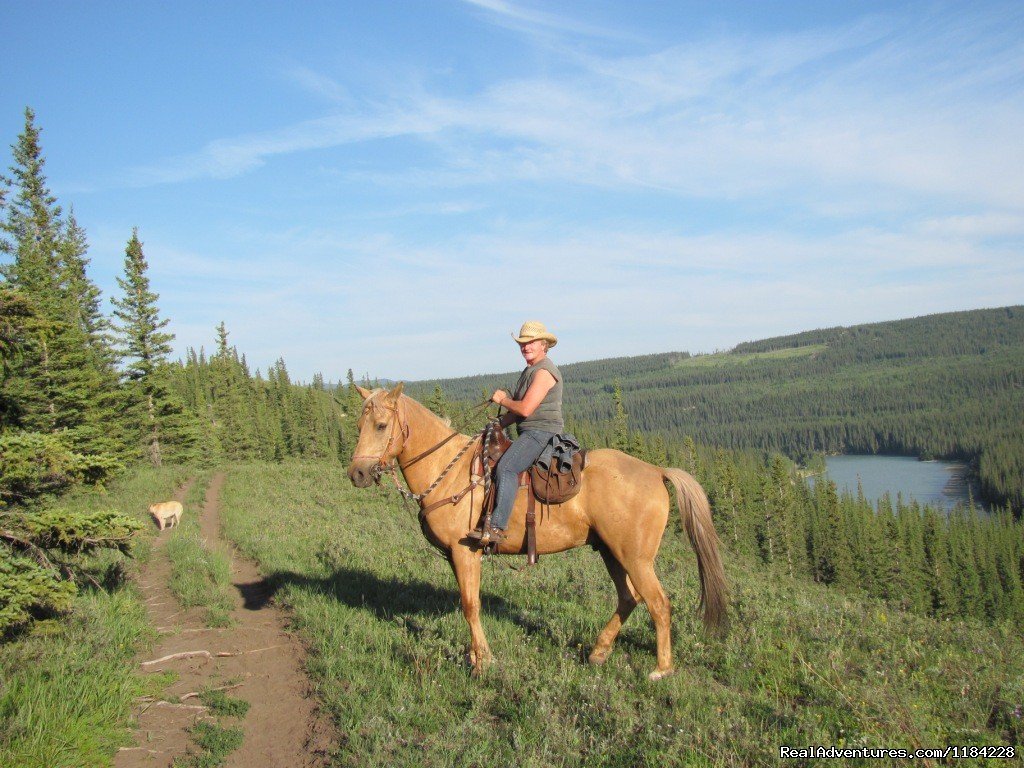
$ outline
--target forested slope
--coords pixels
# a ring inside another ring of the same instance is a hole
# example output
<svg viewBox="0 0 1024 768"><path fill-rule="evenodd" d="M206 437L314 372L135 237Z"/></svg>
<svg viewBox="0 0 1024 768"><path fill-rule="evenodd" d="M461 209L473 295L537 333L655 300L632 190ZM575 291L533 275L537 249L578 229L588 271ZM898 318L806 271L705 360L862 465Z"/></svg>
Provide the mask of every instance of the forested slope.
<svg viewBox="0 0 1024 768"><path fill-rule="evenodd" d="M742 344L727 353L691 356L681 352L564 365L566 413L579 423L610 421L614 414L613 390L617 381L633 427L675 441L691 435L698 443L722 447L780 451L798 460L815 453L887 453L967 459L976 470L984 498L996 504L1010 503L1018 512L1024 505L1024 366L1024 306L942 314L846 328L831 328ZM514 373L417 383L410 390L424 395L438 383L451 398L467 400L514 381Z"/></svg>

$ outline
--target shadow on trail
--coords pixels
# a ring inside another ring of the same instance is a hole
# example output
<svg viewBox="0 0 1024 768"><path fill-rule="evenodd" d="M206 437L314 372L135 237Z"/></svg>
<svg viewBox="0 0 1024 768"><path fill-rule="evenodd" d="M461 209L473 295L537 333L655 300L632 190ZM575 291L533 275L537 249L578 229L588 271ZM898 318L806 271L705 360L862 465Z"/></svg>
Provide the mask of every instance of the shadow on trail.
<svg viewBox="0 0 1024 768"><path fill-rule="evenodd" d="M257 611L267 606L277 588L271 579L264 578L254 582L242 583L237 582L233 584L243 598L243 609Z"/></svg>
<svg viewBox="0 0 1024 768"><path fill-rule="evenodd" d="M264 600L269 600L273 593L285 585L332 596L345 605L370 611L380 618L387 620L404 616L438 616L460 610L459 594L453 578L451 588L442 588L418 579L383 577L368 571L347 567L339 567L330 577L318 578L287 571L273 573L264 580L272 588ZM501 597L483 596L485 608L491 613L508 619L531 631L543 631L543 627L524 618L518 610Z"/></svg>
<svg viewBox="0 0 1024 768"><path fill-rule="evenodd" d="M450 588L442 588L418 579L385 578L371 572L348 567L339 567L330 577L318 578L289 571L278 571L258 582L236 585L245 599L247 609L257 610L266 605L278 590L289 585L302 590L331 596L344 605L369 611L383 621L405 620L405 625L416 635L422 628L415 617L439 616L461 611L457 586L453 580ZM557 615L541 622L528 616L518 607L504 598L486 592L481 594L483 615L506 620L518 626L527 633L547 638L554 647L579 646L584 662L590 645L597 638L571 635L567 638L563 626L559 632ZM618 645L632 646L636 650L649 650L648 643L635 641L623 634ZM556 602L551 611L559 610Z"/></svg>

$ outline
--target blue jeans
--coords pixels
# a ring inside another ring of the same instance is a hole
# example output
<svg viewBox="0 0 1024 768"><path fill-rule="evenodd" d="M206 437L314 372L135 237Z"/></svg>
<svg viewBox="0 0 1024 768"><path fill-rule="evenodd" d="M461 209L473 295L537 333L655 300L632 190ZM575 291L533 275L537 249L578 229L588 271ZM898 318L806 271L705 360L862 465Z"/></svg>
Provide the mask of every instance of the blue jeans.
<svg viewBox="0 0 1024 768"><path fill-rule="evenodd" d="M499 461L495 471L497 494L492 520L492 527L503 529L507 528L518 490L517 474L527 469L536 461L555 433L538 430L526 430L512 444Z"/></svg>

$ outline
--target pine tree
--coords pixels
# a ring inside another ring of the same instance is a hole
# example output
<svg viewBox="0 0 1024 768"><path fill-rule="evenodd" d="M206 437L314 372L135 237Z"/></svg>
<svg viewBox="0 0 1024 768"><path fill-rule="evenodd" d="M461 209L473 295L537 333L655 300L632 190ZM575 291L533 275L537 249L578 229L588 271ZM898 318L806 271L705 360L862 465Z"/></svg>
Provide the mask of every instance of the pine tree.
<svg viewBox="0 0 1024 768"><path fill-rule="evenodd" d="M801 547L802 531L796 531L794 509L795 503L789 469L783 457L774 453L766 472L762 474L759 504L760 512L756 529L762 559L769 564L778 564L791 576L795 576L797 564L802 562L802 552L796 551Z"/></svg>
<svg viewBox="0 0 1024 768"><path fill-rule="evenodd" d="M17 514L0 512L0 637L13 627L26 623L38 613L66 611L71 608L71 600L76 592L76 571L83 571L82 562L75 555L101 548L118 549L123 555L128 553L133 534L143 526L139 520L122 512L107 510L84 512L52 508L38 511L21 511Z"/></svg>
<svg viewBox="0 0 1024 768"><path fill-rule="evenodd" d="M947 533L938 514L930 507L926 507L923 519L923 539L929 590L931 598L931 608L935 615L946 618L957 614L960 605L954 589L949 561L949 547Z"/></svg>
<svg viewBox="0 0 1024 768"><path fill-rule="evenodd" d="M174 335L161 330L168 325L169 319L161 319L157 305L158 294L151 291L147 263L136 227L127 243L125 254L125 276L116 278L124 297L113 299L114 315L121 321L117 329L121 339L121 353L126 362L124 371L129 407L130 431L135 435L153 466L162 466L167 438L173 421L178 438L182 437L183 408L179 402L172 402L172 392L166 368Z"/></svg>
<svg viewBox="0 0 1024 768"><path fill-rule="evenodd" d="M32 354L26 356L8 384L12 397L18 404L17 422L24 428L53 432L57 427L57 407L53 400L52 319L60 317L59 265L56 250L60 212L56 199L48 190L43 170L45 163L40 144L40 133L34 122L34 112L26 108L24 130L12 148L14 165L10 168L13 178L4 182L12 185L17 194L6 207L0 249L13 260L2 268L3 278L33 305L35 310L25 330L32 343Z"/></svg>
<svg viewBox="0 0 1024 768"><path fill-rule="evenodd" d="M24 129L12 149L14 164L10 169L14 177L9 182L17 191L15 198L7 204L6 216L2 226L4 236L0 241L0 249L14 260L2 269L3 277L32 297L42 297L48 301L40 304L40 310L52 315L55 308L52 303L58 300L57 279L60 272L57 253L57 244L59 239L61 210L56 199L49 191L43 171L45 164L40 143L40 131L35 125L34 111L26 107Z"/></svg>
<svg viewBox="0 0 1024 768"><path fill-rule="evenodd" d="M251 460L258 454L252 406L252 392L249 379L235 348L228 345L228 332L222 321L217 329L217 353L210 361L211 371L212 408L221 445L227 457L233 460ZM293 455L301 455L301 445L293 447ZM296 436L301 440L301 434Z"/></svg>
<svg viewBox="0 0 1024 768"><path fill-rule="evenodd" d="M87 257L88 245L85 231L79 226L72 207L67 221L62 231L58 245L62 273L60 283L65 286L78 315L77 320L87 335L89 343L99 357L101 363L112 367L117 357L109 340L110 324L101 309L101 290L87 277L87 267L90 261Z"/></svg>
<svg viewBox="0 0 1024 768"><path fill-rule="evenodd" d="M901 600L905 607L920 613L927 613L931 608L930 576L926 559L924 539L924 526L920 508L916 503L908 504L904 503L902 496L898 493L896 509L898 526L900 531L900 547L903 554L901 561L901 580L905 588Z"/></svg>
<svg viewBox="0 0 1024 768"><path fill-rule="evenodd" d="M346 416L356 419L360 415L363 405L363 400L356 387L353 371L350 367L347 371L346 379L347 383L345 405Z"/></svg>
<svg viewBox="0 0 1024 768"><path fill-rule="evenodd" d="M631 455L645 462L651 463L650 452L642 432L633 432L630 437L629 446L627 452Z"/></svg>
<svg viewBox="0 0 1024 768"><path fill-rule="evenodd" d="M439 384L435 384L434 392L427 401L426 404L429 409L442 418L450 418L450 404L447 397Z"/></svg>
<svg viewBox="0 0 1024 768"><path fill-rule="evenodd" d="M814 571L816 579L825 583L845 587L855 586L856 580L849 545L846 521L837 496L835 484L829 480L816 484L816 513L814 537Z"/></svg>
<svg viewBox="0 0 1024 768"><path fill-rule="evenodd" d="M89 261L87 257L88 245L85 231L79 226L72 207L58 243L59 258L62 272L60 282L67 294L67 304L76 315L75 320L85 338L90 369L95 371L98 385L96 401L92 405L93 412L108 429L118 426L118 397L119 379L116 367L119 358L111 337L111 324L102 311L100 290L86 274Z"/></svg>
<svg viewBox="0 0 1024 768"><path fill-rule="evenodd" d="M9 374L20 367L24 356L30 347L30 338L28 329L35 314L34 306L19 292L7 285L0 283L0 433L16 421L19 404L17 400L8 390L7 381Z"/></svg>
<svg viewBox="0 0 1024 768"><path fill-rule="evenodd" d="M624 408L622 392L619 380L615 380L612 395L614 408L613 425L613 439L611 447L624 452L628 452L630 445L628 423L628 417Z"/></svg>
<svg viewBox="0 0 1024 768"><path fill-rule="evenodd" d="M706 480L705 468L701 459L695 442L692 437L688 436L683 441L682 468L691 474L700 482Z"/></svg>
<svg viewBox="0 0 1024 768"><path fill-rule="evenodd" d="M13 147L12 186L16 193L4 211L0 249L13 260L1 269L6 281L33 305L35 312L24 327L29 343L26 353L11 372L5 388L18 405L12 420L21 429L44 432L68 431L66 436L76 450L91 454L115 452L119 447L110 433L116 432L116 420L112 419L115 381L109 355L102 354L104 343L96 309L98 291L85 276L85 237L73 217L66 226L61 218L61 210L47 186L39 130L35 125L33 111L26 109L24 130Z"/></svg>
<svg viewBox="0 0 1024 768"><path fill-rule="evenodd" d="M878 503L877 520L878 537L877 544L878 555L873 568L873 576L876 586L874 594L884 599L895 600L905 594L904 575L902 571L903 563L903 553L898 526L889 494L884 494Z"/></svg>
<svg viewBox="0 0 1024 768"><path fill-rule="evenodd" d="M715 453L713 464L715 480L707 486L712 498L712 506L715 513L715 526L725 544L735 552L750 554L751 549L746 545L746 535L741 546L740 530L746 533L749 527L742 524L740 519L745 505L740 487L736 465L724 450L718 449Z"/></svg>

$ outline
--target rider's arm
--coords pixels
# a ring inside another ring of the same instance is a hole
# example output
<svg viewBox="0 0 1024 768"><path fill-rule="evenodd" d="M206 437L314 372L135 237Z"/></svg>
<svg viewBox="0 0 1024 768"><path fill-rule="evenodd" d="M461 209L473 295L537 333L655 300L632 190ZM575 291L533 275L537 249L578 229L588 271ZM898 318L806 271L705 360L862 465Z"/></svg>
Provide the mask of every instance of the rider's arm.
<svg viewBox="0 0 1024 768"><path fill-rule="evenodd" d="M499 422L501 428L504 429L513 424L521 421L523 417L522 417L510 412L508 412L500 417Z"/></svg>
<svg viewBox="0 0 1024 768"><path fill-rule="evenodd" d="M533 413L556 382L554 376L546 370L542 369L536 372L529 388L521 400L514 400L506 394L497 400L498 404L506 408L510 413L516 415L515 422L527 417Z"/></svg>

